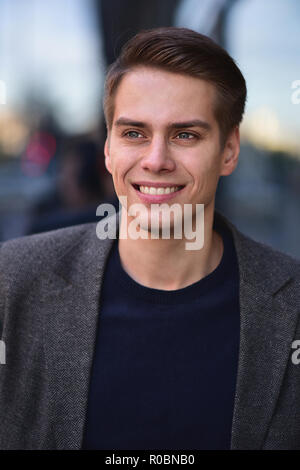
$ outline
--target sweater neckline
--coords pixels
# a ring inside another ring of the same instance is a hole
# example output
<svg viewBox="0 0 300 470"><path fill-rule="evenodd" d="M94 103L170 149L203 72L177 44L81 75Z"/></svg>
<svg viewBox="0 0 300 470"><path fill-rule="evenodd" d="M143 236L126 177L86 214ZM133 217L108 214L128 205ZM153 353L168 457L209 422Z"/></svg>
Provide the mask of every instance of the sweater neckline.
<svg viewBox="0 0 300 470"><path fill-rule="evenodd" d="M134 280L124 269L121 263L118 247L118 237L114 242L111 254L111 258L113 269L112 273L115 278L117 283L121 289L122 295L128 297L156 303L164 303L171 304L183 302L185 303L196 298L210 290L214 290L226 281L232 272L231 263L234 252L234 247L232 237L228 229L222 222L214 219L214 223L213 228L219 233L222 238L224 247L222 257L217 267L209 274L197 281L185 287L174 290L166 290L148 287L141 284Z"/></svg>

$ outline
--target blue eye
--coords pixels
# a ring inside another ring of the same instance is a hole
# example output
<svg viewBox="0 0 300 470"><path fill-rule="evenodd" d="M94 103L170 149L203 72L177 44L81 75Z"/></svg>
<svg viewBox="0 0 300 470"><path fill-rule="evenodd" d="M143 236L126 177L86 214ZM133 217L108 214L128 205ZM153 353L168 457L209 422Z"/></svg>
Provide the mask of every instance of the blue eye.
<svg viewBox="0 0 300 470"><path fill-rule="evenodd" d="M127 131L125 135L127 135L125 136L135 139L140 137L138 136L142 136L142 134L136 131L129 131L128 132Z"/></svg>
<svg viewBox="0 0 300 470"><path fill-rule="evenodd" d="M195 135L191 133L187 132L183 132L179 133L176 137L176 138L185 140L189 139L187 140L191 140L196 137L195 136Z"/></svg>

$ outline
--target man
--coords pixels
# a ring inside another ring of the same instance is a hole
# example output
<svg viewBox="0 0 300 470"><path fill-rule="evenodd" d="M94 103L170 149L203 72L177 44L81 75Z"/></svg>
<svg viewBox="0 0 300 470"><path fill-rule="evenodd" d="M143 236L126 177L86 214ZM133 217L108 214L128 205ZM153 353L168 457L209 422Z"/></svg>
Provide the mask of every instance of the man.
<svg viewBox="0 0 300 470"><path fill-rule="evenodd" d="M105 163L112 176L117 195L122 202L121 218L112 215L106 223L117 227L115 238L103 236L103 225L89 224L5 242L0 249L0 321L6 349L6 364L1 364L0 389L0 448L12 449L300 449L299 405L300 371L297 348L300 337L299 314L299 262L243 235L228 221L214 210L215 193L220 176L230 175L237 165L239 150L239 128L245 104L246 88L243 76L229 55L207 37L186 29L164 28L140 33L129 42L108 72L104 104L108 133L105 149ZM203 230L205 244L187 248L190 232L196 235ZM190 223L191 231L175 235L185 222ZM178 209L167 220L168 209L172 204ZM132 209L137 203L142 210L138 218ZM163 236L168 227L170 236Z"/></svg>

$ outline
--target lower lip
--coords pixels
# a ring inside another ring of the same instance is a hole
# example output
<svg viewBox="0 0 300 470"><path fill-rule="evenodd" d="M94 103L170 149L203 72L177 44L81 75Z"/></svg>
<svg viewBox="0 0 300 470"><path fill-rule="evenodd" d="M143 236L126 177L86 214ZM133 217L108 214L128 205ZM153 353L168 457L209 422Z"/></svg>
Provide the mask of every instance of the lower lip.
<svg viewBox="0 0 300 470"><path fill-rule="evenodd" d="M182 192L185 187L184 187L179 190L166 194L155 195L151 194L146 194L141 192L133 186L134 189L138 195L141 200L145 203L162 203L171 199L175 197Z"/></svg>

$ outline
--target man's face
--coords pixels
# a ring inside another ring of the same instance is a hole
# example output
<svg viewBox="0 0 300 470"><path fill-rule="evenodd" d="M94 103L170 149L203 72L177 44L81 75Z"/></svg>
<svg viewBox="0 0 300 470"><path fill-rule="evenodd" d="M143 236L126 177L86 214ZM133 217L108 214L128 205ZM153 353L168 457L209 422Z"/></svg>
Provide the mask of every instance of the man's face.
<svg viewBox="0 0 300 470"><path fill-rule="evenodd" d="M215 89L213 85L200 79L147 67L140 67L131 71L124 76L117 90L114 103L114 116L105 146L105 161L107 169L112 175L117 196L127 196L127 208L134 203L143 203L148 209L152 203L185 204L205 204L205 210L213 206L218 179L221 174L230 174L237 162L228 164L228 159L233 152L231 144L223 149L220 148L219 126L214 116ZM239 135L235 132L235 142Z"/></svg>

